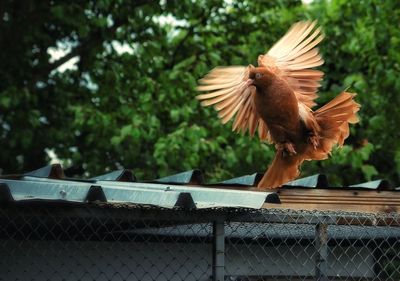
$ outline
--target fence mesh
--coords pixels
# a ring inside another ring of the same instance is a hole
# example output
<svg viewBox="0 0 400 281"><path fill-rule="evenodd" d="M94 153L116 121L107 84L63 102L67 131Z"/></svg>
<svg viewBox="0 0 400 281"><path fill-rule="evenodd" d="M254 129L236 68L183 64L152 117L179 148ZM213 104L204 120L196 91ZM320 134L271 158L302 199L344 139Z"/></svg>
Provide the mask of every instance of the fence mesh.
<svg viewBox="0 0 400 281"><path fill-rule="evenodd" d="M353 213L302 211L271 209L265 210L222 209L191 211L122 206L101 206L94 204L73 205L12 204L0 206L0 280L166 280L364 280L400 280L400 216L393 214L372 215Z"/></svg>

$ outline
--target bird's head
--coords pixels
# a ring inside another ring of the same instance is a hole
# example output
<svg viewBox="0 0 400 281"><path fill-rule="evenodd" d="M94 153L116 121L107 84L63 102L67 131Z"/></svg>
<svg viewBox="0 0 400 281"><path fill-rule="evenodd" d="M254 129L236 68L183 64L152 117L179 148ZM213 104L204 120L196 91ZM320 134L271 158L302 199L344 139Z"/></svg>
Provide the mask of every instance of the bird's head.
<svg viewBox="0 0 400 281"><path fill-rule="evenodd" d="M271 75L271 73L264 67L254 67L253 65L249 65L249 79L247 80L247 84L249 85L253 85L257 87L267 86L265 85L268 84L269 79Z"/></svg>

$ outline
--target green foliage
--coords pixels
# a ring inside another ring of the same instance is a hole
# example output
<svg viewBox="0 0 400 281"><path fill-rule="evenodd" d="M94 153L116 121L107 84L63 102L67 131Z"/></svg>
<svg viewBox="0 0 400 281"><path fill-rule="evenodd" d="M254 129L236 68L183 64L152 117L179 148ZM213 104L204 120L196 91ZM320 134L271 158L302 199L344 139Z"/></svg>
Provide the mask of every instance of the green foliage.
<svg viewBox="0 0 400 281"><path fill-rule="evenodd" d="M338 184L360 182L382 176L399 182L400 155L399 134L396 125L400 118L398 111L400 84L400 32L398 28L400 9L395 1L315 1L308 5L292 0L268 1L208 0L198 1L90 1L75 3L64 1L17 1L5 0L0 3L0 62L0 143L3 149L0 155L0 166L4 173L33 170L51 161L46 151L52 150L70 168L67 172L72 175L86 172L88 177L122 167L132 168L139 178L152 178L194 168L204 169L209 179L216 180L258 171L263 173L273 156L274 148L246 135L242 137L231 132L230 127L221 125L213 109L201 107L195 96L196 81L216 65L255 64L258 54L265 52L287 29L293 22L303 19L318 19L326 36L321 47L326 63L323 68L326 74L319 103L323 104L347 87L359 94L357 99L362 105L360 124L352 127L351 135L343 148L334 151L329 160L304 164L303 176L318 172L327 174ZM77 67L64 71L57 68L70 58L78 58ZM49 50L66 50L60 58L51 58Z"/></svg>

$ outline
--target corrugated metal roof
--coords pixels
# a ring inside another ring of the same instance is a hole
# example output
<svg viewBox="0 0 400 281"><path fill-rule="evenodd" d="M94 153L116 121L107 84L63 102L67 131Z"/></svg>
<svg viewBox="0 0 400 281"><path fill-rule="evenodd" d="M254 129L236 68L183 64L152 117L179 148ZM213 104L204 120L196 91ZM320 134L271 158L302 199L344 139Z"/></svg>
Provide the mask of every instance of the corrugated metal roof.
<svg viewBox="0 0 400 281"><path fill-rule="evenodd" d="M251 208L261 208L264 203L280 203L278 193L262 191L255 189L263 174L254 173L216 183L206 183L201 170L193 170L150 181L138 181L131 170L123 169L88 179L66 178L61 165L55 164L21 175L8 175L0 177L0 201L15 201L40 200L85 203L95 201L113 203L126 203L150 205L166 208L178 207L191 209L198 208L238 207ZM295 180L286 184L283 189L301 188L324 189L331 189L327 176L319 174ZM352 190L395 190L387 180L377 180L370 182L348 186Z"/></svg>
<svg viewBox="0 0 400 281"><path fill-rule="evenodd" d="M215 188L203 186L199 187L193 184L201 182L203 177L200 171L191 171L150 182L138 182L134 175L127 170L120 170L86 180L78 180L65 177L60 165L51 165L23 175L17 175L5 176L0 179L0 200L22 201L27 200L43 200L73 202L81 203L95 201L114 203L128 203L150 205L167 208L181 207L186 208L242 207L247 208L261 208L265 202L274 203L279 203L279 198L275 192L269 192Z"/></svg>

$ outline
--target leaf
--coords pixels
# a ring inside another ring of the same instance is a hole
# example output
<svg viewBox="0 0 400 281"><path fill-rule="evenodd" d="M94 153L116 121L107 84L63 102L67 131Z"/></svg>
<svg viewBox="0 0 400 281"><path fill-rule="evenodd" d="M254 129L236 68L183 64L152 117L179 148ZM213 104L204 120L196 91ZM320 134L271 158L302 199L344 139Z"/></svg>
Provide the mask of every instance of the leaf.
<svg viewBox="0 0 400 281"><path fill-rule="evenodd" d="M371 181L372 177L378 175L378 171L376 170L374 166L366 164L361 166L361 169L367 181Z"/></svg>

